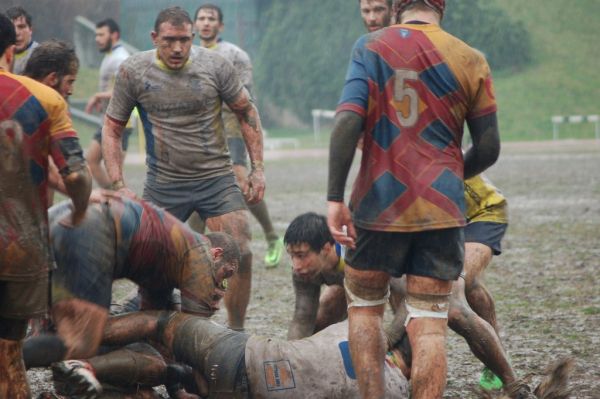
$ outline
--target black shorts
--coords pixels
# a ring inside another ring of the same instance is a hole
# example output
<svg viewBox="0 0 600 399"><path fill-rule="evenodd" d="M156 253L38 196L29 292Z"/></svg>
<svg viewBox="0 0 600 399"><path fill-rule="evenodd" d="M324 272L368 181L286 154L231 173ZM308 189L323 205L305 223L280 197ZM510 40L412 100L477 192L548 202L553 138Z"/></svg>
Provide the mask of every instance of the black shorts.
<svg viewBox="0 0 600 399"><path fill-rule="evenodd" d="M151 177L147 178L142 198L163 208L180 220L186 221L195 210L203 220L219 216L239 210L247 209L242 193L232 172L223 175L211 178L188 182L166 183L155 183Z"/></svg>
<svg viewBox="0 0 600 399"><path fill-rule="evenodd" d="M132 128L126 128L123 130L122 137L122 149L125 153L128 149L130 136L133 130ZM97 142L101 144L102 142L102 128L99 128L93 136L93 139L97 141Z"/></svg>
<svg viewBox="0 0 600 399"><path fill-rule="evenodd" d="M446 281L457 280L463 268L464 258L464 228L455 228L408 233L375 231L357 228L356 250L348 249L345 258L347 264L353 268L360 270L384 271L394 277L399 277L405 274L428 277Z"/></svg>
<svg viewBox="0 0 600 399"><path fill-rule="evenodd" d="M471 222L465 228L465 242L469 242L480 243L486 245L492 249L494 255L500 255L502 251L501 245L501 241L504 236L508 226L506 223L488 222Z"/></svg>
<svg viewBox="0 0 600 399"><path fill-rule="evenodd" d="M25 320L30 318L41 317L45 315L47 311L49 300L48 286L49 286L47 273L35 279L24 281L0 281L0 318L16 319Z"/></svg>

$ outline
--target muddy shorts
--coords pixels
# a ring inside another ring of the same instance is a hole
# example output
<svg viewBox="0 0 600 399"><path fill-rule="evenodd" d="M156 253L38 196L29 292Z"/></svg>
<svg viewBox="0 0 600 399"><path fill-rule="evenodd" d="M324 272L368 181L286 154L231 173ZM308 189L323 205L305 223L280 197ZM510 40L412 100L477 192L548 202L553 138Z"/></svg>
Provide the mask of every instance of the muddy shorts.
<svg viewBox="0 0 600 399"><path fill-rule="evenodd" d="M399 277L405 274L435 278L446 281L457 280L463 268L464 256L464 228L456 228L409 233L385 232L361 229L357 227L356 250L348 248L345 257L346 263L355 269L362 270L384 271L394 277Z"/></svg>
<svg viewBox="0 0 600 399"><path fill-rule="evenodd" d="M132 128L126 128L123 130L122 137L122 149L125 153L128 149L129 143L129 139L133 130ZM102 128L99 128L93 136L93 140L95 140L99 143L101 144L102 142Z"/></svg>
<svg viewBox="0 0 600 399"><path fill-rule="evenodd" d="M156 183L151 176L148 176L144 190L143 199L164 208L170 213L180 220L186 221L195 210L204 221L208 218L220 216L234 211L247 209L242 193L232 172L222 176L190 182Z"/></svg>
<svg viewBox="0 0 600 399"><path fill-rule="evenodd" d="M488 222L471 222L465 228L465 242L469 242L480 243L486 245L492 249L494 255L500 255L502 251L501 246L501 241L504 236L508 226L506 223Z"/></svg>
<svg viewBox="0 0 600 399"><path fill-rule="evenodd" d="M75 228L67 227L58 222L59 217L53 217L53 213L59 214L64 206L69 206L69 203L62 203L50 209L51 227L51 241L57 268L51 273L52 304L64 299L78 298L88 301L108 309L110 305L113 276L116 261L115 248L115 228L112 218L106 209L107 205L101 207L93 206L88 207L85 219Z"/></svg>
<svg viewBox="0 0 600 399"><path fill-rule="evenodd" d="M48 274L46 273L35 279L24 281L0 281L0 318L21 319L26 319L45 316L49 303Z"/></svg>

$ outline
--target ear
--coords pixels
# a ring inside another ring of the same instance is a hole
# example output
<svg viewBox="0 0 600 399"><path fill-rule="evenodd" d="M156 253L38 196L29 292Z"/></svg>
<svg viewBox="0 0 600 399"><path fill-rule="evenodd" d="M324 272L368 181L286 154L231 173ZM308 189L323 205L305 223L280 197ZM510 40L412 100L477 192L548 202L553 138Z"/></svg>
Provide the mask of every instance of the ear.
<svg viewBox="0 0 600 399"><path fill-rule="evenodd" d="M154 31L151 31L151 38L153 43L156 48L158 45L157 40L158 42L158 33Z"/></svg>
<svg viewBox="0 0 600 399"><path fill-rule="evenodd" d="M321 252L325 252L327 255L333 248L334 250L334 244L333 246L330 242L326 242L323 247L322 246Z"/></svg>
<svg viewBox="0 0 600 399"><path fill-rule="evenodd" d="M40 82L50 87L54 88L58 85L59 81L58 75L56 71L50 73L44 77L42 78Z"/></svg>
<svg viewBox="0 0 600 399"><path fill-rule="evenodd" d="M224 29L224 23L221 23L218 30L219 33L222 33Z"/></svg>
<svg viewBox="0 0 600 399"><path fill-rule="evenodd" d="M220 260L222 258L223 254L223 248L219 247L214 247L210 249L211 253L212 257L213 255L213 259L215 262Z"/></svg>
<svg viewBox="0 0 600 399"><path fill-rule="evenodd" d="M16 45L15 46L14 44L7 47L2 55L6 63L9 67L9 72L12 72L12 67L14 60L14 56Z"/></svg>

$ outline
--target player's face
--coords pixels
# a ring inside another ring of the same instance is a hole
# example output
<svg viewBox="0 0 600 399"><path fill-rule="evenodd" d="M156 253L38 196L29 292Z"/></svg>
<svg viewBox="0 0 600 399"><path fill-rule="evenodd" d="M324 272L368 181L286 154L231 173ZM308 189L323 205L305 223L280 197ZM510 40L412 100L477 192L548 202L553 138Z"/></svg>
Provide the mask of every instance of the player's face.
<svg viewBox="0 0 600 399"><path fill-rule="evenodd" d="M308 243L301 243L299 244L287 245L286 249L292 260L292 267L294 275L308 281L315 277L322 271L326 264L326 258L324 251L318 252L311 249Z"/></svg>
<svg viewBox="0 0 600 399"><path fill-rule="evenodd" d="M72 94L74 89L74 85L78 74L68 74L58 81L58 87L54 88L67 100Z"/></svg>
<svg viewBox="0 0 600 399"><path fill-rule="evenodd" d="M201 9L198 13L195 23L195 28L199 35L202 40L207 41L211 41L215 39L221 31L224 25L219 21L218 14L216 10L208 9Z"/></svg>
<svg viewBox="0 0 600 399"><path fill-rule="evenodd" d="M173 70L178 70L184 67L190 55L192 41L194 36L191 24L184 24L175 26L168 22L163 22L159 27L159 32L152 32L152 38L160 59L167 67Z"/></svg>
<svg viewBox="0 0 600 399"><path fill-rule="evenodd" d="M387 0L360 0L360 10L363 21L368 31L371 32L384 28L390 24L391 10L387 3Z"/></svg>
<svg viewBox="0 0 600 399"><path fill-rule="evenodd" d="M108 26L104 26L96 29L95 39L97 47L100 52L107 52L111 50L113 44L112 41L112 36Z"/></svg>
<svg viewBox="0 0 600 399"><path fill-rule="evenodd" d="M14 25L16 33L16 51L21 52L26 49L31 41L32 33L32 29L27 23L25 17L21 16L12 21Z"/></svg>

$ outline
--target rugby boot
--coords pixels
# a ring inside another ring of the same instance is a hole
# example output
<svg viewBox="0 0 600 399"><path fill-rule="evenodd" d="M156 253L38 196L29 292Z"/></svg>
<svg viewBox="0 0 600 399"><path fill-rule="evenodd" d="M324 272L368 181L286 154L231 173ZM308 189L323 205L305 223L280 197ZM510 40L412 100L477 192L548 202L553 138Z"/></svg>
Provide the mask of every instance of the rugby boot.
<svg viewBox="0 0 600 399"><path fill-rule="evenodd" d="M489 369L485 367L482 372L480 377L479 384L483 389L488 390L497 390L502 389L503 385L501 379L497 376Z"/></svg>
<svg viewBox="0 0 600 399"><path fill-rule="evenodd" d="M96 399L102 392L102 387L100 383L96 378L93 370L88 362L76 360L65 360L67 361L55 362L51 366L56 394L76 399Z"/></svg>
<svg viewBox="0 0 600 399"><path fill-rule="evenodd" d="M264 260L266 268L274 268L278 266L281 260L284 248L283 240L281 237L276 239L268 241L268 247L265 256Z"/></svg>

